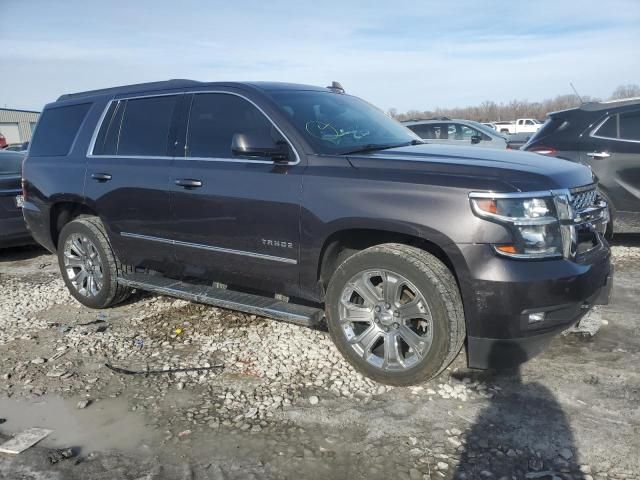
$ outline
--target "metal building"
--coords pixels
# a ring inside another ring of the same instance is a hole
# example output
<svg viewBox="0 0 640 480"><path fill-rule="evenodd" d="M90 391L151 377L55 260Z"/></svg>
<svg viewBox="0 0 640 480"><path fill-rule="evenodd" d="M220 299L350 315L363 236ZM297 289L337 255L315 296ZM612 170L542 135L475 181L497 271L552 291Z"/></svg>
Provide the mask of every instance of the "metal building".
<svg viewBox="0 0 640 480"><path fill-rule="evenodd" d="M6 139L7 143L20 143L30 141L32 133L41 112L0 108L0 131Z"/></svg>

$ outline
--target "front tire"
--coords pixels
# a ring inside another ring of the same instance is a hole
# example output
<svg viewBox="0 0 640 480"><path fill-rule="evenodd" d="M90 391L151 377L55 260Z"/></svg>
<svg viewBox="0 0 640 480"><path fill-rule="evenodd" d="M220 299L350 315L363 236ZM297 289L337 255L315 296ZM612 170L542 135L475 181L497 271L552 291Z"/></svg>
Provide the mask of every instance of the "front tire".
<svg viewBox="0 0 640 480"><path fill-rule="evenodd" d="M456 281L449 269L433 255L416 248L400 244L382 244L359 252L346 259L337 269L330 280L326 297L327 320L332 339L344 357L361 373L381 383L400 386L416 384L436 377L451 363L462 347L466 333L462 303Z"/></svg>
<svg viewBox="0 0 640 480"><path fill-rule="evenodd" d="M117 278L120 273L126 271L126 267L120 264L113 252L103 225L98 217L84 217L73 220L63 227L58 240L58 260L63 279L72 296L83 305L96 309L108 308L125 300L131 294L131 289L122 286L117 283Z"/></svg>

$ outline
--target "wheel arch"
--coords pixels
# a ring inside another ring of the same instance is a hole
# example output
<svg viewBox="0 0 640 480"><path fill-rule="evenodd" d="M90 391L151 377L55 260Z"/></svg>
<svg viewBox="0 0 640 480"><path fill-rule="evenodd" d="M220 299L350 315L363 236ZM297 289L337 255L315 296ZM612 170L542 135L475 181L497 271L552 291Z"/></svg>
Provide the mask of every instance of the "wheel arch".
<svg viewBox="0 0 640 480"><path fill-rule="evenodd" d="M377 245L388 243L398 243L418 248L435 256L451 271L459 285L460 262L462 257L457 248L452 242L442 243L418 234L419 233L399 230L389 230L382 228L348 228L334 231L324 241L320 250L319 260L317 266L316 279L320 286L323 297L332 273L339 266L342 261L355 252Z"/></svg>
<svg viewBox="0 0 640 480"><path fill-rule="evenodd" d="M50 216L50 232L52 244L57 248L58 240L60 233L64 227L66 225L74 219L84 216L98 216L97 212L85 203L78 201L63 200L52 204L49 214Z"/></svg>

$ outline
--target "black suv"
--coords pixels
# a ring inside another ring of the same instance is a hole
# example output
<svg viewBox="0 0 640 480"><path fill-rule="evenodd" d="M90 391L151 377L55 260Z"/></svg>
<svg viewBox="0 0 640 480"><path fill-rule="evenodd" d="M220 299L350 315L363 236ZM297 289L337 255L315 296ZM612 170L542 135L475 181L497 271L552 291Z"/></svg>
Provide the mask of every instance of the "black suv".
<svg viewBox="0 0 640 480"><path fill-rule="evenodd" d="M12 151L0 150L0 248L10 247L34 243L28 231L24 221L21 208L23 203L21 183L21 171L24 154Z"/></svg>
<svg viewBox="0 0 640 480"><path fill-rule="evenodd" d="M546 122L522 149L586 164L592 169L598 180L600 193L609 204L611 211L611 222L608 228L610 232L640 232L640 98L609 102L587 103L578 108L550 113Z"/></svg>
<svg viewBox="0 0 640 480"><path fill-rule="evenodd" d="M361 372L381 382L403 386L431 378L447 367L467 340L469 364L476 368L520 362L541 350L556 333L578 321L591 305L605 299L610 285L610 252L602 233L609 215L588 168L558 159L542 165L537 154L423 144L419 137L374 107L334 86L330 88L274 83L206 83L178 80L66 95L45 107L24 165L24 214L36 240L58 256L62 275L73 296L84 305L102 309L124 300L133 287L310 326L326 321L338 349Z"/></svg>

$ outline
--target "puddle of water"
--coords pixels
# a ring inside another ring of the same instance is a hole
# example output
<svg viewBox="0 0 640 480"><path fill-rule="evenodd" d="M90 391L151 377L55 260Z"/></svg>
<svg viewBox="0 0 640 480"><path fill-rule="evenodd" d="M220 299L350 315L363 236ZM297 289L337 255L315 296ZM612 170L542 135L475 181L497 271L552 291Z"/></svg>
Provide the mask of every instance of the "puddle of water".
<svg viewBox="0 0 640 480"><path fill-rule="evenodd" d="M82 447L83 452L113 450L136 450L153 442L155 437L153 430L145 425L143 417L127 410L127 401L123 399L108 399L93 403L85 409L76 408L77 400L68 400L55 396L45 396L33 400L0 398L0 417L7 420L0 428L4 434L14 434L31 427L43 427L54 431L40 445L53 448L74 447Z"/></svg>

